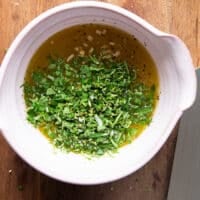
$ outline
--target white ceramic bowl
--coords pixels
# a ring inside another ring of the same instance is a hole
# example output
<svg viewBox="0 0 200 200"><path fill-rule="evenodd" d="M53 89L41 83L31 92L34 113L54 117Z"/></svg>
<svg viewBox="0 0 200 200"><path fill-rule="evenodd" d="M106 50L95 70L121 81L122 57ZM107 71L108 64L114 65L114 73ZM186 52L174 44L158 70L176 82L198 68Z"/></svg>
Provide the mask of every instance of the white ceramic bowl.
<svg viewBox="0 0 200 200"><path fill-rule="evenodd" d="M109 4L97 2L79 2L67 3L46 11L31 22L24 28L16 38L9 49L3 61L0 72L0 127L5 138L12 148L16 151L19 156L36 169L49 176L62 181L79 184L97 184L112 181L123 177L137 170L150 160L158 151L164 143L170 134L173 128L185 109L191 106L195 98L196 90L196 81L195 72L190 55L186 47L180 39L172 35L161 32L136 15L116 6ZM147 48L157 65L160 81L160 88L161 92L159 102L151 124L137 139L130 144L120 149L119 153L111 157L107 156L97 159L89 160L82 156L71 153L66 154L55 150L45 137L37 130L30 125L26 120L25 106L21 87L27 66L33 54L42 43L53 34L61 30L74 25L84 23L94 23L107 24L124 30L134 35L141 43L145 43Z"/></svg>

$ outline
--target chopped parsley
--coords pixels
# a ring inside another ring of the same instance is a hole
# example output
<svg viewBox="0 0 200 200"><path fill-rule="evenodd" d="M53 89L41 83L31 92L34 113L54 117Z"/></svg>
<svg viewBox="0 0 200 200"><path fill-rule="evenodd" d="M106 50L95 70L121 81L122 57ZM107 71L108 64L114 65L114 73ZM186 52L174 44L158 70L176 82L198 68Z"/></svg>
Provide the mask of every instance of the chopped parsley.
<svg viewBox="0 0 200 200"><path fill-rule="evenodd" d="M38 69L33 72L29 81L25 81L24 86L24 95L27 108L27 120L37 128L47 135L55 146L69 152L79 153L96 156L104 155L106 153L115 152L123 145L131 142L138 133L138 126L147 126L151 121L152 114L155 106L155 85L150 87L142 83L137 76L137 72L125 62L121 62L110 59L105 59L100 56L78 56L73 58L69 63L64 59L51 57L49 64L46 70Z"/></svg>

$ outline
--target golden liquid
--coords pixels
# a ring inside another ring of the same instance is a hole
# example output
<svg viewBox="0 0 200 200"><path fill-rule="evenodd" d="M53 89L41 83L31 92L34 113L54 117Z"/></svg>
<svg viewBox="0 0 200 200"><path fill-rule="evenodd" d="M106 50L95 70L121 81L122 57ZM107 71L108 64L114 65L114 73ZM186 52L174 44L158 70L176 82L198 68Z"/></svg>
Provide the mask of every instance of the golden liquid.
<svg viewBox="0 0 200 200"><path fill-rule="evenodd" d="M154 84L156 87L155 107L157 101L159 86L159 81L155 63L150 55L143 45L133 36L123 31L113 27L105 25L93 24L87 24L83 25L79 25L71 27L59 32L52 36L42 44L33 56L30 62L26 73L25 80L27 82L31 81L31 73L39 68L45 71L45 69L48 65L48 61L47 57L50 55L67 58L72 54L77 55L80 53L75 50L78 48L84 51L85 55L88 55L92 47L97 55L101 52L104 47L111 50L114 53L118 51L121 54L115 59L127 62L129 66L133 66L137 73L137 77L146 85L150 86ZM138 131L133 139L139 135L144 129L146 125L137 126ZM46 135L43 130L41 126L40 130ZM92 40L88 40L88 37L92 38ZM100 32L104 34L98 34L100 30Z"/></svg>

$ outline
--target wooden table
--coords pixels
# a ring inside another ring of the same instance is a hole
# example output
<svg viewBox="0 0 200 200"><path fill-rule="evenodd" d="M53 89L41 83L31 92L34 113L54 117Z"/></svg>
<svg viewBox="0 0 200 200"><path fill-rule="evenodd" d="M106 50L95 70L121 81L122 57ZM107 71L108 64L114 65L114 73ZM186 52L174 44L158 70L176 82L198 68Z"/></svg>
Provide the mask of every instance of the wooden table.
<svg viewBox="0 0 200 200"><path fill-rule="evenodd" d="M141 169L135 173L125 178L115 182L96 186L78 186L59 182L49 178L37 172L21 160L9 146L0 134L0 200L52 200L61 200L65 199L70 200L144 200L164 200L166 199L173 158L178 128L176 127L167 142L156 156L147 164ZM175 34L182 38L189 48L191 52L195 66L200 65L200 4L199 0L110 0L107 1L121 6L139 15L161 30ZM54 6L67 1L61 0L0 0L0 61L3 59L5 52L18 32L31 20L43 11Z"/></svg>

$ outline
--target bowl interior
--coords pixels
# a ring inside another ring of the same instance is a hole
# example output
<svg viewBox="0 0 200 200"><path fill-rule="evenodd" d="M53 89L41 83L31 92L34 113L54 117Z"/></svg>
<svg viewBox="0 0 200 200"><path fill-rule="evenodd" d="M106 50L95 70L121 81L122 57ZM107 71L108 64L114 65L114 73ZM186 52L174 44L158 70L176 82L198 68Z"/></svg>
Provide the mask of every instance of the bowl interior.
<svg viewBox="0 0 200 200"><path fill-rule="evenodd" d="M137 21L137 17L123 10L117 10L116 8L101 6L97 7L93 6L70 6L67 5L53 9L42 15L29 24L20 34L11 47L7 56L7 65L0 91L2 97L0 101L0 107L3 117L1 125L6 138L10 144L20 156L35 168L48 175L63 181L84 184L93 184L106 182L120 178L130 173L135 171L142 166L157 152L168 136L173 126L171 122L177 119L181 115L177 108L180 102L179 95L179 84L175 66L175 61L169 56L171 53L169 49L165 48L165 44L161 42L159 37ZM130 144L120 149L119 153L113 156L104 156L98 159L89 160L82 156L71 153L68 154L55 150L45 137L37 130L27 123L22 88L20 87L23 83L27 66L34 53L41 44L54 33L71 26L86 23L94 23L110 25L121 29L135 36L140 42L144 44L156 63L160 81L160 98L152 122L139 137Z"/></svg>

